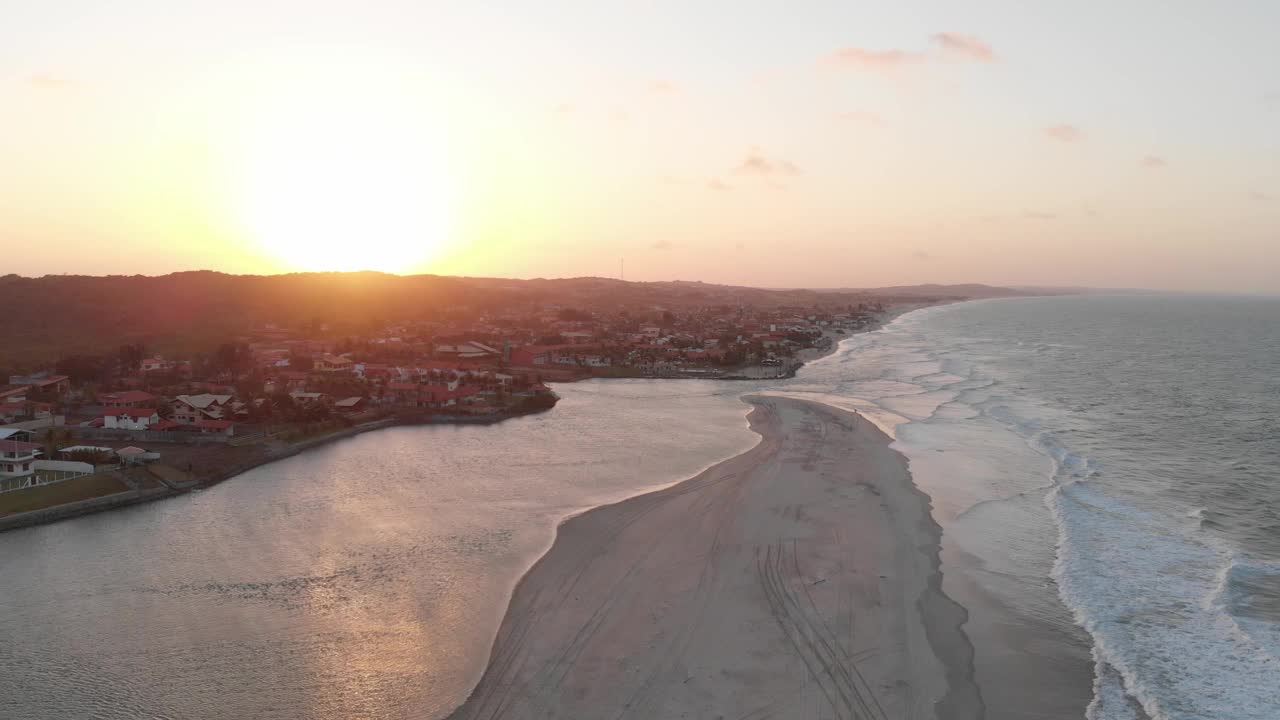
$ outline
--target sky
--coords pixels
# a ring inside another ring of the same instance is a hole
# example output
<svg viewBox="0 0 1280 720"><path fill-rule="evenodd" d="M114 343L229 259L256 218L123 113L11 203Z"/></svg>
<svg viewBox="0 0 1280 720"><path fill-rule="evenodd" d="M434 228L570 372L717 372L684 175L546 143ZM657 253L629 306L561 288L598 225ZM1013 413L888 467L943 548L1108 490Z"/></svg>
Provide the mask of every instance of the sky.
<svg viewBox="0 0 1280 720"><path fill-rule="evenodd" d="M250 273L361 269L513 277L609 276L637 280L678 279L775 287L858 287L939 282L1280 292L1280 5L1273 0L1080 2L995 0L922 2L579 1L383 2L116 0L18 0L0 11L0 274L155 274L195 269Z"/></svg>

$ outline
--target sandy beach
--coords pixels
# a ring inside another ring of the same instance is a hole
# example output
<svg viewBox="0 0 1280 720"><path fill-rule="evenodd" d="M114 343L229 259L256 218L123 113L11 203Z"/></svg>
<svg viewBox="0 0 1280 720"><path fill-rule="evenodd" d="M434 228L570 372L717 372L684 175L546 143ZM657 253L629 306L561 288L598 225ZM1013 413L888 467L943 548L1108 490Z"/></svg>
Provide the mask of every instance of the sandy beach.
<svg viewBox="0 0 1280 720"><path fill-rule="evenodd" d="M850 413L796 399L754 397L750 426L763 437L756 447L670 488L586 512L561 524L555 543L518 584L478 686L453 718L944 718L948 720L982 717L984 707L973 679L972 648L960 628L966 611L942 594L938 561L939 529L929 515L928 499L912 485L905 461L873 425Z"/></svg>

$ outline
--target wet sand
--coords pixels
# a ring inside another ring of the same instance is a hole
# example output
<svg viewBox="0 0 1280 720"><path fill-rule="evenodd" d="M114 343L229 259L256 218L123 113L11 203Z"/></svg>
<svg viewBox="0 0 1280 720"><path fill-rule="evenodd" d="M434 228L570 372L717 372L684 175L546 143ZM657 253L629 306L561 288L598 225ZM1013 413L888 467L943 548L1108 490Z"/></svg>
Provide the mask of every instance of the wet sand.
<svg viewBox="0 0 1280 720"><path fill-rule="evenodd" d="M961 629L966 611L942 593L938 554L940 531L929 514L928 499L912 485L904 457L889 448L889 438L858 416L815 403L776 397L752 397L751 427L763 436L757 447L670 488L586 512L561 524L555 543L518 584L479 684L453 718L905 718L982 718L984 707L973 678L973 649Z"/></svg>

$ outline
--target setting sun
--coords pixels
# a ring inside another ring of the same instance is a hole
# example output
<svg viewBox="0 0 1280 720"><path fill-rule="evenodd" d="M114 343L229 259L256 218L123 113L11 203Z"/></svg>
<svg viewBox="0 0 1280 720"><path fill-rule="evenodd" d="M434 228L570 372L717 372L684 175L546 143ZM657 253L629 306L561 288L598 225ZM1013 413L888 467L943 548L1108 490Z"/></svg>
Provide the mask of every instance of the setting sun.
<svg viewBox="0 0 1280 720"><path fill-rule="evenodd" d="M453 195L446 158L428 113L388 89L310 88L303 84L271 97L255 109L233 178L236 209L246 235L267 255L291 270L375 270L402 272L420 267L438 254L449 233Z"/></svg>

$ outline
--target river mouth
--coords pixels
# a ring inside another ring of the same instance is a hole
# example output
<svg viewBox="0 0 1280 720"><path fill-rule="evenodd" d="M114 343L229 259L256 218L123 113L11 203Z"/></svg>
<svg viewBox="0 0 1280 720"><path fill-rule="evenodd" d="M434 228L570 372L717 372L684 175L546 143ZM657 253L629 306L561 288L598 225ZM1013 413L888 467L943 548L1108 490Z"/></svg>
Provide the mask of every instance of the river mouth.
<svg viewBox="0 0 1280 720"><path fill-rule="evenodd" d="M552 411L491 426L415 426L373 431L251 470L199 493L0 535L0 574L6 611L0 622L0 716L29 718L174 716L211 718L442 717L463 701L479 677L514 583L551 543L557 522L569 514L683 480L757 442L747 427L741 384L706 381L622 381L558 385L562 403Z"/></svg>

